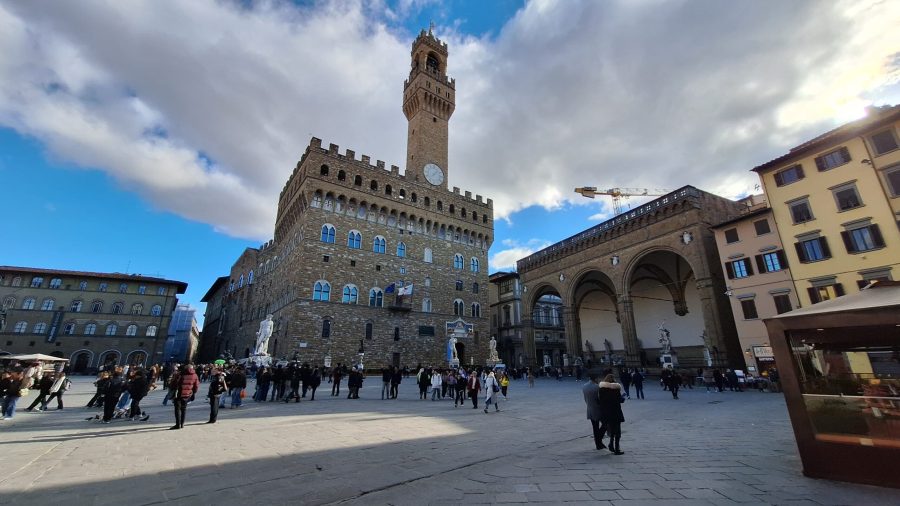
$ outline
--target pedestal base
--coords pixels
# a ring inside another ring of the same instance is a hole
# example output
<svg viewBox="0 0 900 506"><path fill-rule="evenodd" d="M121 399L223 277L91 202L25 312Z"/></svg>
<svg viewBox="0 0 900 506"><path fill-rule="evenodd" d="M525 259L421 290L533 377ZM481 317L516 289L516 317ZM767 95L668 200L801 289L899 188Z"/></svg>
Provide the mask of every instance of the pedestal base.
<svg viewBox="0 0 900 506"><path fill-rule="evenodd" d="M459 368L460 363L459 359L452 359L448 362L450 368Z"/></svg>

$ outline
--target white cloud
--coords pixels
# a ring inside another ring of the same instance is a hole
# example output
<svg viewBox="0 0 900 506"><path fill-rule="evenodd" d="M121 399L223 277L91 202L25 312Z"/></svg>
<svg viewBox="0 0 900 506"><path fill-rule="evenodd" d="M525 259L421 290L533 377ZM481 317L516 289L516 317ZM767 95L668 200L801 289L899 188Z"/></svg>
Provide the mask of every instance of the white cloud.
<svg viewBox="0 0 900 506"><path fill-rule="evenodd" d="M575 186L673 188L689 184L730 197L750 190L757 181L748 170L841 121L852 119L866 103L900 97L900 3L874 0L835 2L598 2L529 2L491 39L466 36L446 28L437 30L450 44L449 73L457 79L457 106L450 130L450 184L492 198L497 219L532 204L552 209L583 199L571 191ZM103 170L157 207L211 225L232 235L262 239L271 236L278 193L312 135L399 166L405 159L405 121L400 109L400 86L406 76L411 38L394 26L423 9L441 9L439 19L448 26L458 26L444 7L429 0L403 0L391 11L382 0L325 2L299 7L290 2L138 1L128 2L16 0L0 7L0 124L41 140L53 156L86 168ZM511 266L512 247L493 256L499 266Z"/></svg>
<svg viewBox="0 0 900 506"><path fill-rule="evenodd" d="M523 244L518 241L508 239L501 242L508 248L496 252L490 255L489 260L489 268L491 272L507 270L516 270L516 262L521 259L533 253L550 245L550 242L539 239L530 239Z"/></svg>

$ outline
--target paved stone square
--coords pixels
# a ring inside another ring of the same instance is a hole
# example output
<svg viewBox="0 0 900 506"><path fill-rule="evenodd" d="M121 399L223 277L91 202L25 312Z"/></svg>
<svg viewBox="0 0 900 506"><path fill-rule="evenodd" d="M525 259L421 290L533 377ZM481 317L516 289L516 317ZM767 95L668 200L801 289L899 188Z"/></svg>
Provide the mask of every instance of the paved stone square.
<svg viewBox="0 0 900 506"><path fill-rule="evenodd" d="M403 381L399 400L380 400L381 378L370 377L357 400L330 397L330 384L322 384L315 401L296 404L247 402L242 409L221 411L218 424L206 425L208 406L199 401L190 405L184 430L166 431L173 422L172 407L161 407L162 392L155 392L143 402L152 419L145 423L116 420L108 426L84 420L97 411L84 408L92 389L89 378L77 378L74 389L65 396L66 410L41 413L22 412L30 400L24 399L14 421L0 421L0 453L4 463L0 477L0 504L30 505L183 504L386 504L581 503L599 505L728 505L732 504L851 505L900 504L900 491L804 478L781 394L764 393L706 393L705 389L684 390L677 401L651 382L646 389L647 399L626 401L621 456L594 450L579 383L539 379L531 390L524 381L514 381L499 413L453 407L452 401L418 400L413 378Z"/></svg>

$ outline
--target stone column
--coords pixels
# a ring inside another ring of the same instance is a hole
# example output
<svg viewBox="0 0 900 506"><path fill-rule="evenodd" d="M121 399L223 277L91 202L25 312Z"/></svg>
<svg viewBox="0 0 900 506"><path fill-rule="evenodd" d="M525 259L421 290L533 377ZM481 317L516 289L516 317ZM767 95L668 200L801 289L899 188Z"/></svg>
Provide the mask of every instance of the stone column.
<svg viewBox="0 0 900 506"><path fill-rule="evenodd" d="M721 322L722 315L720 314L715 287L715 284L711 278L710 277L697 279L697 288L701 306L705 330L706 330L710 347L710 353L713 363L713 367L721 368L726 367L728 360L729 353L733 353L733 350L729 350L726 340L724 337ZM717 352L712 347L714 347L719 351Z"/></svg>
<svg viewBox="0 0 900 506"><path fill-rule="evenodd" d="M566 339L566 352L569 356L570 362L574 360L574 357L580 357L582 352L582 345L580 331L580 324L576 310L570 307L563 307L563 317Z"/></svg>
<svg viewBox="0 0 900 506"><path fill-rule="evenodd" d="M532 317L531 319L530 315L522 318L522 326L523 336L522 343L524 352L526 356L526 366L534 368L539 366L540 362L539 358L535 356L536 352L534 336L534 327Z"/></svg>
<svg viewBox="0 0 900 506"><path fill-rule="evenodd" d="M619 296L618 305L626 356L626 367L640 367L639 349L634 319L633 304L629 294Z"/></svg>

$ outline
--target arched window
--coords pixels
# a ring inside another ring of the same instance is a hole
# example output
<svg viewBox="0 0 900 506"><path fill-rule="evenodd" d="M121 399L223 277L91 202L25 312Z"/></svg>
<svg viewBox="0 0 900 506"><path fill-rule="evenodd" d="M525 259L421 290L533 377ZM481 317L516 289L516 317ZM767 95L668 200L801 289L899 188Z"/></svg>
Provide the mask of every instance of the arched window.
<svg viewBox="0 0 900 506"><path fill-rule="evenodd" d="M425 248L424 253L424 259L423 257L424 262L428 263L432 263L433 261L433 256L432 249L430 248Z"/></svg>
<svg viewBox="0 0 900 506"><path fill-rule="evenodd" d="M98 290L101 292L106 292L108 289L108 283L103 282L98 285Z"/></svg>
<svg viewBox="0 0 900 506"><path fill-rule="evenodd" d="M339 170L338 175L338 180L341 181L345 181L346 179L346 172L343 170Z"/></svg>
<svg viewBox="0 0 900 506"><path fill-rule="evenodd" d="M377 191L378 189L378 183L376 180L372 180L370 184L370 189L373 191Z"/></svg>
<svg viewBox="0 0 900 506"><path fill-rule="evenodd" d="M322 204L322 196L321 192L317 191L313 194L313 197L310 205L314 208L320 208Z"/></svg>
<svg viewBox="0 0 900 506"><path fill-rule="evenodd" d="M43 282L43 278L41 277L33 277L30 286L33 288L39 288L42 286Z"/></svg>
<svg viewBox="0 0 900 506"><path fill-rule="evenodd" d="M50 311L54 309L55 304L55 300L51 298L48 298L44 299L41 306L41 310L46 311Z"/></svg>
<svg viewBox="0 0 900 506"><path fill-rule="evenodd" d="M373 252L378 253L384 254L386 251L386 241L384 237L380 236L376 236L373 241Z"/></svg>
<svg viewBox="0 0 900 506"><path fill-rule="evenodd" d="M373 337L373 323L368 321L365 325L365 338L370 341Z"/></svg>
<svg viewBox="0 0 900 506"><path fill-rule="evenodd" d="M145 335L151 337L152 337L156 336L157 332L157 327L152 325L148 326Z"/></svg>
<svg viewBox="0 0 900 506"><path fill-rule="evenodd" d="M392 188L389 184L385 186L385 195L389 195L388 196L392 195Z"/></svg>
<svg viewBox="0 0 900 506"><path fill-rule="evenodd" d="M401 199L405 199L406 197L406 193L405 189L400 189L399 192L399 198Z"/></svg>
<svg viewBox="0 0 900 506"><path fill-rule="evenodd" d="M474 317L481 317L480 304L478 303L473 302L471 306L471 316Z"/></svg>
<svg viewBox="0 0 900 506"><path fill-rule="evenodd" d="M422 312L428 313L432 312L432 304L430 298L424 298L422 301Z"/></svg>
<svg viewBox="0 0 900 506"><path fill-rule="evenodd" d="M454 204L450 204L449 207L449 213L451 214L455 214L455 206Z"/></svg>
<svg viewBox="0 0 900 506"><path fill-rule="evenodd" d="M126 331L126 336L135 336L137 333L138 328L136 324L131 324L127 326Z"/></svg>
<svg viewBox="0 0 900 506"><path fill-rule="evenodd" d="M478 294L479 292L479 284L476 282L474 282L472 286L472 290L473 294Z"/></svg>
<svg viewBox="0 0 900 506"><path fill-rule="evenodd" d="M49 285L49 288L54 289L59 289L61 286L62 280L59 278L52 278Z"/></svg>
<svg viewBox="0 0 900 506"><path fill-rule="evenodd" d="M16 287L20 287L22 284L22 278L17 276L18 277L14 277L12 280L11 286Z"/></svg>
<svg viewBox="0 0 900 506"><path fill-rule="evenodd" d="M138 295L139 294L143 295L146 294L146 289L147 289L146 285L139 285L138 291Z"/></svg>
<svg viewBox="0 0 900 506"><path fill-rule="evenodd" d="M454 315L459 316L464 316L464 302L460 299L455 299L453 305L454 303Z"/></svg>
<svg viewBox="0 0 900 506"><path fill-rule="evenodd" d="M398 243L396 253L397 257L401 257L401 258L406 256L406 247L405 243L401 241L401 242Z"/></svg>
<svg viewBox="0 0 900 506"><path fill-rule="evenodd" d="M370 290L369 297L369 306L374 307L383 307L383 291L379 288L374 288Z"/></svg>
<svg viewBox="0 0 900 506"><path fill-rule="evenodd" d="M442 201L438 200L437 203L437 209L438 211L442 211L443 209Z"/></svg>
<svg viewBox="0 0 900 506"><path fill-rule="evenodd" d="M115 314L120 314L122 313L124 308L124 304L121 302L115 302L112 308L112 313Z"/></svg>
<svg viewBox="0 0 900 506"><path fill-rule="evenodd" d="M324 339L330 338L331 328L331 320L326 318L323 322L322 327L321 337Z"/></svg>
<svg viewBox="0 0 900 506"><path fill-rule="evenodd" d="M160 316L162 312L162 308L159 304L152 306L151 311L151 315L154 316Z"/></svg>
<svg viewBox="0 0 900 506"><path fill-rule="evenodd" d="M357 286L350 284L344 286L343 290L342 299L342 303L349 304L356 304L358 301L358 291Z"/></svg>
<svg viewBox="0 0 900 506"><path fill-rule="evenodd" d="M320 301L328 301L330 297L330 284L326 281L317 281L314 286L313 300Z"/></svg>
<svg viewBox="0 0 900 506"><path fill-rule="evenodd" d="M126 293L128 288L128 285L125 283L121 283L119 286L119 293Z"/></svg>
<svg viewBox="0 0 900 506"><path fill-rule="evenodd" d="M410 198L411 202L416 203L417 201L417 194L414 192L412 192L410 196Z"/></svg>
<svg viewBox="0 0 900 506"><path fill-rule="evenodd" d="M106 326L105 336L106 335L116 335L117 331L117 326L115 323L111 323Z"/></svg>
<svg viewBox="0 0 900 506"><path fill-rule="evenodd" d="M42 322L38 323L36 323L33 328L33 333L36 334L42 334L46 333L47 328L47 324Z"/></svg>
<svg viewBox="0 0 900 506"><path fill-rule="evenodd" d="M253 282L254 271L252 270L251 270L248 275L248 285L251 285Z"/></svg>
<svg viewBox="0 0 900 506"><path fill-rule="evenodd" d="M101 301L93 301L91 307L91 312L94 313L98 313L102 312L103 306L103 302Z"/></svg>
<svg viewBox="0 0 900 506"><path fill-rule="evenodd" d="M81 281L79 284L79 290L82 291L86 291L88 286L87 282L85 281Z"/></svg>
<svg viewBox="0 0 900 506"><path fill-rule="evenodd" d="M462 291L463 289L464 284L462 280L461 279L457 279L455 283L455 287L456 291Z"/></svg>
<svg viewBox="0 0 900 506"><path fill-rule="evenodd" d="M464 267L464 259L462 255L460 254L455 254L454 257L454 268L458 270L462 270Z"/></svg>
<svg viewBox="0 0 900 506"><path fill-rule="evenodd" d="M243 288L244 282L244 276L242 273L239 278L238 285L238 289Z"/></svg>
<svg viewBox="0 0 900 506"><path fill-rule="evenodd" d="M14 307L16 303L16 298L11 296L4 299L3 305L3 309L9 309Z"/></svg>
<svg viewBox="0 0 900 506"><path fill-rule="evenodd" d="M36 302L34 298L29 297L23 300L22 307L23 310L33 310Z"/></svg>
<svg viewBox="0 0 900 506"><path fill-rule="evenodd" d="M357 249L361 249L361 233L355 230L351 230L348 234L347 245L350 248Z"/></svg>
<svg viewBox="0 0 900 506"><path fill-rule="evenodd" d="M75 331L75 323L70 322L65 324L63 331L64 336L65 335L74 335Z"/></svg>
<svg viewBox="0 0 900 506"><path fill-rule="evenodd" d="M322 165L320 168L320 175L323 176L327 176L329 173L329 167L326 165Z"/></svg>
<svg viewBox="0 0 900 506"><path fill-rule="evenodd" d="M131 314L134 315L138 315L142 314L143 308L142 304L138 303L134 304L131 309Z"/></svg>
<svg viewBox="0 0 900 506"><path fill-rule="evenodd" d="M430 198L426 196L423 201L425 206L426 207L430 207Z"/></svg>
<svg viewBox="0 0 900 506"><path fill-rule="evenodd" d="M356 186L362 186L363 182L362 177L358 175L356 177L355 175L354 184Z"/></svg>
<svg viewBox="0 0 900 506"><path fill-rule="evenodd" d="M85 326L84 333L86 335L94 335L96 332L96 328L97 328L96 324L92 323L90 323Z"/></svg>
<svg viewBox="0 0 900 506"><path fill-rule="evenodd" d="M335 243L335 227L329 224L324 224L321 229L321 242L330 243Z"/></svg>
<svg viewBox="0 0 900 506"><path fill-rule="evenodd" d="M19 321L21 322L17 322L14 328L14 332L17 333L25 333L27 329L27 322L23 321Z"/></svg>
<svg viewBox="0 0 900 506"><path fill-rule="evenodd" d="M473 272L479 272L480 265L478 259L474 257L473 256L470 260L470 270Z"/></svg>

